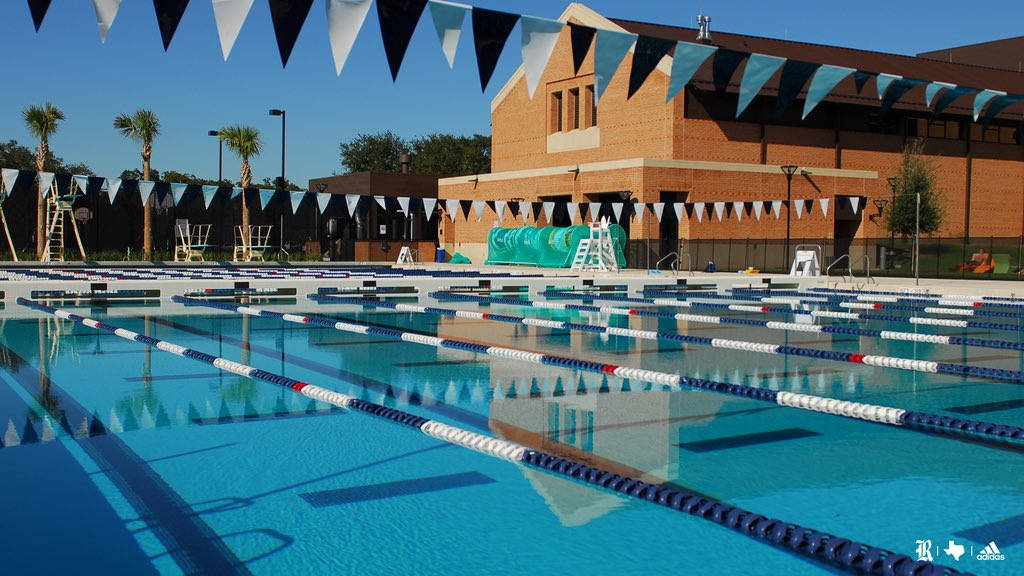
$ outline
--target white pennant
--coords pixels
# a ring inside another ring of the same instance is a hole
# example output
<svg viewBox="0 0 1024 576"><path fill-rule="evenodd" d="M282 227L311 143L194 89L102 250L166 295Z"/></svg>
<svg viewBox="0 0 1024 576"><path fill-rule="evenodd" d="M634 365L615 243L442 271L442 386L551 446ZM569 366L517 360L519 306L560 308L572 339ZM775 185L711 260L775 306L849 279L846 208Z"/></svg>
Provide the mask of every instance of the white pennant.
<svg viewBox="0 0 1024 576"><path fill-rule="evenodd" d="M498 222L502 221L505 212L507 201L495 201L495 214L496 212Z"/></svg>
<svg viewBox="0 0 1024 576"><path fill-rule="evenodd" d="M453 68L454 60L461 33L462 26L466 12L472 8L467 5L435 0L431 0L429 4L433 21L445 56L450 68Z"/></svg>
<svg viewBox="0 0 1024 576"><path fill-rule="evenodd" d="M83 195L87 193L88 178L87 176L73 175L73 180L76 185Z"/></svg>
<svg viewBox="0 0 1024 576"><path fill-rule="evenodd" d="M855 216L858 210L860 198L859 196L849 197L851 208Z"/></svg>
<svg viewBox="0 0 1024 576"><path fill-rule="evenodd" d="M574 222L577 216L579 207L577 203L573 202L567 202L566 207L569 217L570 225Z"/></svg>
<svg viewBox="0 0 1024 576"><path fill-rule="evenodd" d="M643 203L636 203L634 206L634 212L638 224L642 225L644 216L644 213L646 209L646 205Z"/></svg>
<svg viewBox="0 0 1024 576"><path fill-rule="evenodd" d="M800 219L802 216L804 201L800 199L793 201L796 211L797 219Z"/></svg>
<svg viewBox="0 0 1024 576"><path fill-rule="evenodd" d="M341 73L356 38L363 24L371 4L371 0L327 0L326 7L329 37L337 75Z"/></svg>
<svg viewBox="0 0 1024 576"><path fill-rule="evenodd" d="M360 200L360 195L350 194L345 195L347 209L350 217L355 219L356 215L356 211Z"/></svg>
<svg viewBox="0 0 1024 576"><path fill-rule="evenodd" d="M204 204L207 211L216 195L217 191L219 187L216 185L203 185L202 189L202 193L204 198Z"/></svg>
<svg viewBox="0 0 1024 576"><path fill-rule="evenodd" d="M623 202L616 202L611 204L616 223L621 222L621 215L623 207Z"/></svg>
<svg viewBox="0 0 1024 576"><path fill-rule="evenodd" d="M564 25L563 23L553 20L523 15L519 18L522 35L521 42L521 51L524 70L529 95L532 100L538 84L550 58Z"/></svg>
<svg viewBox="0 0 1024 576"><path fill-rule="evenodd" d="M438 199L434 198L425 198L421 201L423 201L424 214L427 221L431 220L435 212L436 207Z"/></svg>
<svg viewBox="0 0 1024 576"><path fill-rule="evenodd" d="M447 211L452 222L454 223L456 218L459 207L459 204L458 200L452 199L447 199L445 205Z"/></svg>
<svg viewBox="0 0 1024 576"><path fill-rule="evenodd" d="M553 201L547 201L543 203L543 208L546 220L548 225L552 225L552 220L553 212L555 204Z"/></svg>
<svg viewBox="0 0 1024 576"><path fill-rule="evenodd" d="M661 223L665 204L664 202L659 202L654 204L653 202L652 207L658 222Z"/></svg>
<svg viewBox="0 0 1024 576"><path fill-rule="evenodd" d="M397 197L396 199L402 211L406 218L410 216L409 212L410 198L408 197Z"/></svg>
<svg viewBox="0 0 1024 576"><path fill-rule="evenodd" d="M155 185L155 182L149 181L138 181L138 187L140 195L140 198L142 205L146 205L151 195Z"/></svg>
<svg viewBox="0 0 1024 576"><path fill-rule="evenodd" d="M482 218L483 212L485 205L485 201L473 201L473 208L476 215L476 221L480 222Z"/></svg>
<svg viewBox="0 0 1024 576"><path fill-rule="evenodd" d="M752 201L753 211L755 215L757 220L760 221L761 216L763 207L763 201Z"/></svg>
<svg viewBox="0 0 1024 576"><path fill-rule="evenodd" d="M10 195L14 185L19 175L20 171L16 169L3 168L2 173L3 191L5 195Z"/></svg>
<svg viewBox="0 0 1024 576"><path fill-rule="evenodd" d="M823 215L823 216L827 217L828 211L829 202L829 198L819 198L819 202Z"/></svg>
<svg viewBox="0 0 1024 576"><path fill-rule="evenodd" d="M774 215L777 220L779 219L782 202L781 200L773 200L772 203L772 211Z"/></svg>
<svg viewBox="0 0 1024 576"><path fill-rule="evenodd" d="M714 210L716 214L718 221L721 222L723 218L723 215L725 207L725 202L714 202Z"/></svg>
<svg viewBox="0 0 1024 576"><path fill-rule="evenodd" d="M589 210L590 220L593 222L597 220L597 215L599 214L602 204L598 202L590 203Z"/></svg>
<svg viewBox="0 0 1024 576"><path fill-rule="evenodd" d="M705 202L697 202L693 204L694 208L694 212L695 212L697 216L698 222L702 222L702 218L704 213L705 207ZM677 213L678 215L678 210Z"/></svg>
<svg viewBox="0 0 1024 576"><path fill-rule="evenodd" d="M323 214L327 207L331 199L332 194L326 193L316 193L316 197L319 213Z"/></svg>
<svg viewBox="0 0 1024 576"><path fill-rule="evenodd" d="M48 195L55 176L54 173L48 172L38 172L39 184L39 189L40 195L45 199Z"/></svg>
<svg viewBox="0 0 1024 576"><path fill-rule="evenodd" d="M531 207L530 202L526 201L520 201L518 202L520 214L522 215L524 223L530 219L531 213L530 215Z"/></svg>
<svg viewBox="0 0 1024 576"><path fill-rule="evenodd" d="M378 204L379 204L381 208L386 210L386 201L384 196L382 195L374 195L373 197Z"/></svg>
<svg viewBox="0 0 1024 576"><path fill-rule="evenodd" d="M105 43L106 38L116 16L121 2L121 0L93 0L94 7L97 17L98 26L101 39L101 43Z"/></svg>
<svg viewBox="0 0 1024 576"><path fill-rule="evenodd" d="M742 221L742 217L744 209L744 202L740 201L733 201L733 209L738 221Z"/></svg>
<svg viewBox="0 0 1024 576"><path fill-rule="evenodd" d="M108 178L105 183L106 185L108 197L112 205L118 193L122 183L122 180L119 178Z"/></svg>
<svg viewBox="0 0 1024 576"><path fill-rule="evenodd" d="M298 208L301 204L307 193L303 191L294 191L290 193L290 201L292 210L294 216L297 212Z"/></svg>
<svg viewBox="0 0 1024 576"><path fill-rule="evenodd" d="M253 0L212 0L216 25L224 59L227 60L229 55L253 3Z"/></svg>

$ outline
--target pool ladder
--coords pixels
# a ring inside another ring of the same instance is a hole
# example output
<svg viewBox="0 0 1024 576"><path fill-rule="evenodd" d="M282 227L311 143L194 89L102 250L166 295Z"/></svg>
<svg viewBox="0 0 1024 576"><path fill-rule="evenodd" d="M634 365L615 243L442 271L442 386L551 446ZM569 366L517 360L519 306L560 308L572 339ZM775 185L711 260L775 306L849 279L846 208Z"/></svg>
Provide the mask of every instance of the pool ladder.
<svg viewBox="0 0 1024 576"><path fill-rule="evenodd" d="M826 278L831 277L830 273L833 267L834 267L845 259L847 263L847 274L842 276L843 280L853 285L855 277L854 272L854 264L864 263L865 277L865 281L857 286L862 289L865 284L878 283L870 276L870 259L868 255L864 254L855 261L851 258L849 254L843 254L829 265L826 269ZM834 283L837 287L838 282Z"/></svg>

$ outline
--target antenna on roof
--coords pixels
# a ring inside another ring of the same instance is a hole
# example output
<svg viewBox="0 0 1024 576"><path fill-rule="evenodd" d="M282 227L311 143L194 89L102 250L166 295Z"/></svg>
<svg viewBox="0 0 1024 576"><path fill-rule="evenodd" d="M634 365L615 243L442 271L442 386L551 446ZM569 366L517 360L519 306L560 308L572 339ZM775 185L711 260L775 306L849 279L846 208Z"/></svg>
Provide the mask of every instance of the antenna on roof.
<svg viewBox="0 0 1024 576"><path fill-rule="evenodd" d="M697 16L698 32L696 41L704 43L711 43L711 37L709 28L711 20L711 18L700 13Z"/></svg>

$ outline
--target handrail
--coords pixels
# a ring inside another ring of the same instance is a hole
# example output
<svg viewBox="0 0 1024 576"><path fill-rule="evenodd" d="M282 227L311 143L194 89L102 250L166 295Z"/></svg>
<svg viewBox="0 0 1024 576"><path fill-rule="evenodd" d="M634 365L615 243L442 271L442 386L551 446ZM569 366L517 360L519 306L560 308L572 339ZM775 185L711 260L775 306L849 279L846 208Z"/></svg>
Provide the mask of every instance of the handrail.
<svg viewBox="0 0 1024 576"><path fill-rule="evenodd" d="M838 258L833 261L826 269L826 277L830 277L830 273L831 269L839 263L846 259L848 263L848 269L850 264L850 257L848 253L847 254L843 254Z"/></svg>
<svg viewBox="0 0 1024 576"><path fill-rule="evenodd" d="M847 262L847 274L842 275L844 279L852 283L855 277L853 270L855 263L865 262L865 279L869 283L874 282L870 275L870 258L866 253L855 261L850 257L849 253L842 255L831 263L826 269L826 277L830 277L830 272L832 268L845 259Z"/></svg>
<svg viewBox="0 0 1024 576"><path fill-rule="evenodd" d="M867 254L863 254L862 257L857 260L858 263L863 261L865 264L866 283L870 283L874 282L870 274L870 269L871 263L870 258ZM851 280L853 276L852 267L852 261L850 270Z"/></svg>
<svg viewBox="0 0 1024 576"><path fill-rule="evenodd" d="M670 252L657 261L655 265L655 269L660 269L661 263L669 259L675 257L670 266L673 271L675 276L678 272L678 268L679 254L676 252Z"/></svg>

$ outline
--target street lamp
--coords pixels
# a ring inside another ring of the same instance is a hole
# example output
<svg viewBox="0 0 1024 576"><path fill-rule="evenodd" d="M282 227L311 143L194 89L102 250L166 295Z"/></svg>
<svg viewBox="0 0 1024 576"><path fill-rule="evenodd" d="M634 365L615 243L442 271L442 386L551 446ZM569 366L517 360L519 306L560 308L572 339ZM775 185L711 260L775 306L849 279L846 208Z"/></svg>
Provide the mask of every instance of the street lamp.
<svg viewBox="0 0 1024 576"><path fill-rule="evenodd" d="M222 171L223 165L223 140L220 139L220 132L215 130L210 130L208 133L209 136L218 138L218 186L223 180L223 175Z"/></svg>
<svg viewBox="0 0 1024 576"><path fill-rule="evenodd" d="M285 154L286 120L286 111L282 109L275 109L269 109L269 114L272 116L280 116L282 121L282 137L281 160L281 174L279 182L279 189L284 189L286 181L285 178Z"/></svg>
<svg viewBox="0 0 1024 576"><path fill-rule="evenodd" d="M779 167L787 178L787 217L786 240L784 266L788 266L790 262L790 246L791 224L791 213L792 209L791 200L791 186L792 178L799 167L795 165L784 165Z"/></svg>
<svg viewBox="0 0 1024 576"><path fill-rule="evenodd" d="M897 177L889 177L887 180L892 190L892 205L895 210L896 194L897 186L899 181ZM891 230L890 251L891 253L894 249L894 230ZM890 213L890 219L892 216Z"/></svg>

